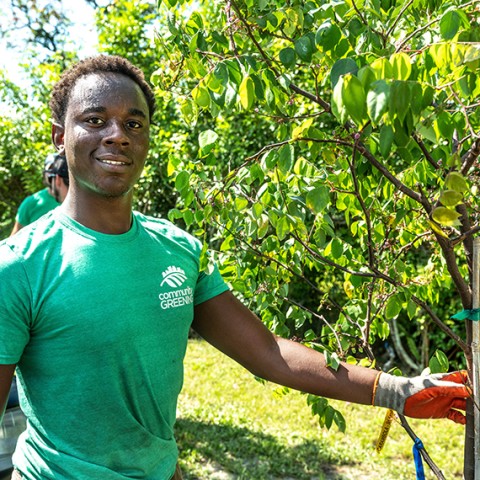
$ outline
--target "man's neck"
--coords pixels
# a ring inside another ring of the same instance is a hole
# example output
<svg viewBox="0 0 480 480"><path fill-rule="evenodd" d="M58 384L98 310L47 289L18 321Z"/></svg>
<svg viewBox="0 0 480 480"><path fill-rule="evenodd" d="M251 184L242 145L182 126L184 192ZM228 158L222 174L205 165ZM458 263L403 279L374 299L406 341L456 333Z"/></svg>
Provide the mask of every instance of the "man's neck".
<svg viewBox="0 0 480 480"><path fill-rule="evenodd" d="M132 219L132 200L131 195L119 198L107 198L103 197L91 198L87 201L84 199L78 199L69 191L66 198L61 207L63 212L82 225L90 229L101 233L110 234L123 234L130 230Z"/></svg>

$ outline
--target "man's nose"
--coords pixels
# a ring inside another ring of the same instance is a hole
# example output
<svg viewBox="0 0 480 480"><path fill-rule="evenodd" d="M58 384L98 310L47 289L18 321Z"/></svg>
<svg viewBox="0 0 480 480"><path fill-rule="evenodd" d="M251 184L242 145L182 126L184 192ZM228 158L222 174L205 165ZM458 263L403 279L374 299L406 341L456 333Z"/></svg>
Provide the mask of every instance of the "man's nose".
<svg viewBox="0 0 480 480"><path fill-rule="evenodd" d="M125 127L121 121L111 120L109 124L104 136L103 141L108 144L118 144L125 145L129 144L129 139Z"/></svg>

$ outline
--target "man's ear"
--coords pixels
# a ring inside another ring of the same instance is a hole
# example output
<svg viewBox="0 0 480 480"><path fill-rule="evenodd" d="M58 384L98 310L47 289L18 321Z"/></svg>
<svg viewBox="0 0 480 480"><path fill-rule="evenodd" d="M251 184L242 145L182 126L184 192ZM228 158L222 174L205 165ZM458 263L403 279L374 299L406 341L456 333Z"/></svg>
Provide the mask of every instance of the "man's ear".
<svg viewBox="0 0 480 480"><path fill-rule="evenodd" d="M64 136L65 130L64 126L57 123L53 123L52 126L52 131L51 135L52 137L52 141L55 147L60 155L64 155L65 153L64 140Z"/></svg>

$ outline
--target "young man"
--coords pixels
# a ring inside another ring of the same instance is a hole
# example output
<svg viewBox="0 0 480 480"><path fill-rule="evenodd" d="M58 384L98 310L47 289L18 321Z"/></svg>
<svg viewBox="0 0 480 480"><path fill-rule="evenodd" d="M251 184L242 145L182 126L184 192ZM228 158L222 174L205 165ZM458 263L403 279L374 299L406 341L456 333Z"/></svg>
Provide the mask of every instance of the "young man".
<svg viewBox="0 0 480 480"><path fill-rule="evenodd" d="M28 429L19 440L14 458L17 478L32 480L59 479L109 479L138 478L161 480L181 477L176 468L178 452L173 434L177 398L183 382L183 360L190 326L212 344L258 376L295 389L340 400L390 407L412 417L446 417L463 424L466 392L463 374L455 373L446 379L394 377L361 367L342 364L337 372L326 367L323 355L300 344L276 337L230 292L216 269L210 274L199 271L200 242L167 221L132 212L132 193L148 154L150 121L155 108L153 94L139 70L120 57L100 56L84 60L65 72L53 92L51 106L53 116L52 139L59 153L67 157L70 175L70 188L62 206L0 246L0 409L5 402L13 372L17 367L22 407L28 419Z"/></svg>
<svg viewBox="0 0 480 480"><path fill-rule="evenodd" d="M58 157L58 154L49 154L45 160L44 165L44 169L42 173L42 177L45 188L25 198L19 206L15 220L14 226L10 235L13 235L25 226L32 223L46 213L57 207L59 203L52 194L49 182L49 176L50 170L53 164Z"/></svg>

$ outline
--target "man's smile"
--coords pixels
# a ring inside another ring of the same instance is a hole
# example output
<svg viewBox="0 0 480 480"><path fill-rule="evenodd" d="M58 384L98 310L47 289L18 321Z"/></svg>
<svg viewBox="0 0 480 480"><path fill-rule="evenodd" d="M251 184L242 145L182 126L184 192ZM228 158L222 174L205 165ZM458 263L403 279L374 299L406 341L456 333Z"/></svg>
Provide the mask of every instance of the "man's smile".
<svg viewBox="0 0 480 480"><path fill-rule="evenodd" d="M96 160L103 164L108 165L115 166L113 167L123 166L127 166L131 164L132 162L127 158L123 155L118 155L110 154L106 155L96 156Z"/></svg>

